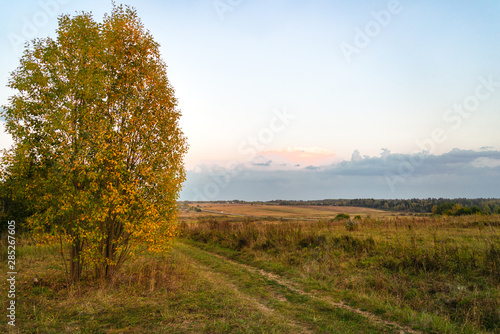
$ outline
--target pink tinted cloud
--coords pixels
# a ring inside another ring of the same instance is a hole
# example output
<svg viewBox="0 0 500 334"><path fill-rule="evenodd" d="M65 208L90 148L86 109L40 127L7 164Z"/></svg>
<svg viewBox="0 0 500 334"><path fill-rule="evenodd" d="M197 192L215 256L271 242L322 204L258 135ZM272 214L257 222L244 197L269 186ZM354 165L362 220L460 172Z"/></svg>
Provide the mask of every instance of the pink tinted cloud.
<svg viewBox="0 0 500 334"><path fill-rule="evenodd" d="M312 165L316 166L334 163L336 154L334 152L324 149L316 147L309 147L305 148L297 147L295 148L287 148L279 150L269 150L260 152L259 155L268 158L274 162L279 163L287 163L296 165L307 166Z"/></svg>

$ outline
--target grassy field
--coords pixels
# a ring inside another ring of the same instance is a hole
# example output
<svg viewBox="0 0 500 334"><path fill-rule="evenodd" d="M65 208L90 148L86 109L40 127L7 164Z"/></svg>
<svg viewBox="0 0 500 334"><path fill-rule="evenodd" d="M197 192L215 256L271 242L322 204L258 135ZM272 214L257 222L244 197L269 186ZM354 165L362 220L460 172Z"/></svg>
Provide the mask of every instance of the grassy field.
<svg viewBox="0 0 500 334"><path fill-rule="evenodd" d="M27 237L21 240L17 252L19 275L16 283L17 303L17 325L20 333L500 333L500 216L480 216L436 218L377 214L369 210L324 211L317 207L280 207L274 211L262 206L222 206L206 208L220 214L188 211L181 215L182 234L171 251L161 256L141 253L124 267L122 272L109 282L86 280L75 286L67 287L64 277L64 266L59 258L57 245L40 245ZM359 225L330 219L340 212L363 216ZM282 220L283 217L319 218L315 221ZM6 273L6 248L3 244L1 270ZM219 211L267 218L223 215ZM2 316L0 331L8 329ZM0 289L7 292L7 284L2 280Z"/></svg>
<svg viewBox="0 0 500 334"><path fill-rule="evenodd" d="M234 214L239 214L253 216L259 216L277 218L296 218L319 219L326 219L335 217L338 213L344 213L352 215L353 217L357 215L375 217L387 216L389 213L385 211L367 208L330 206L312 206L306 205L288 206L272 205L268 204L262 205L253 204L207 203L202 203L196 206L203 210ZM189 212L184 211L182 216L185 217L201 216L195 213L190 215Z"/></svg>

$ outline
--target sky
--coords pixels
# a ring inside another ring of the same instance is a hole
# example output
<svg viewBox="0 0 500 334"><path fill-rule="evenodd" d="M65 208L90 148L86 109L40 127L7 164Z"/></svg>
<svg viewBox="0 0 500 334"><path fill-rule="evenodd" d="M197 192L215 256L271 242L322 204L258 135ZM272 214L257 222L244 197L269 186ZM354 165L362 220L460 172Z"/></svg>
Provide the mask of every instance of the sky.
<svg viewBox="0 0 500 334"><path fill-rule="evenodd" d="M124 1L118 3L132 5L161 48L169 79L175 89L182 115L180 123L189 143L189 151L185 158L187 177L180 200L246 200L358 198L500 197L500 10L500 1L402 0L379 1L215 0ZM13 93L6 86L10 73L18 66L24 43L38 37L54 36L59 14L91 11L98 22L112 8L111 1L49 0L26 0L21 2L3 1L0 17L0 104L6 104ZM0 147L7 148L12 143L1 122Z"/></svg>

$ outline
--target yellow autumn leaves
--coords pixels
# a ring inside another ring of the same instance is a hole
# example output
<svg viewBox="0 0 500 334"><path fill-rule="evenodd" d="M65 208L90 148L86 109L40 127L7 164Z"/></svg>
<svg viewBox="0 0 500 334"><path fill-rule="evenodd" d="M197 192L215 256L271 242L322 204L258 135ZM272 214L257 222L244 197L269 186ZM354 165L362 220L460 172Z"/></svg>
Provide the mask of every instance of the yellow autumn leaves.
<svg viewBox="0 0 500 334"><path fill-rule="evenodd" d="M90 268L99 276L107 276L119 267L126 254L139 245L145 245L152 251L166 251L177 232L176 202L184 177L183 158L187 150L186 140L177 123L181 113L176 108L176 100L166 74L166 66L161 59L157 43L144 28L135 10L129 7L114 6L112 13L98 24L89 13L60 17L56 39L47 38L32 44L26 51L17 70L12 75L9 86L19 92L11 98L6 114L8 128L17 142L7 162L11 167L9 177L16 180L16 193L29 199L35 213L31 218L32 225L40 230L63 236L72 246L69 262L81 264L71 266L71 278L78 279L83 268Z"/></svg>

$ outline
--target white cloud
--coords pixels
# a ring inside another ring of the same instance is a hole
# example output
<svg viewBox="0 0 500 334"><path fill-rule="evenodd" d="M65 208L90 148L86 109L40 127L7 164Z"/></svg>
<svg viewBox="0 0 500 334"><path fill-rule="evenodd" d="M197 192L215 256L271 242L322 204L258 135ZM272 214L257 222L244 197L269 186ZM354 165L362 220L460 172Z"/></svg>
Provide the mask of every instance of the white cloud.
<svg viewBox="0 0 500 334"><path fill-rule="evenodd" d="M180 199L193 200L240 199L247 200L296 199L347 198L390 198L463 197L500 197L500 151L477 151L456 149L441 155L429 155L421 153L417 155L399 154L390 154L386 149L380 157L366 157L345 161L325 167L308 166L292 169L282 169L268 168L273 162L263 159L260 166L239 165L238 169L205 171L197 173L191 171ZM393 175L398 182L390 185L387 180L387 174ZM409 163L412 169L410 173L405 169ZM412 166L411 162L419 162ZM488 167L485 173L484 167Z"/></svg>
<svg viewBox="0 0 500 334"><path fill-rule="evenodd" d="M480 168L493 168L500 167L500 159L495 159L486 157L482 157L474 160L471 164L473 167Z"/></svg>
<svg viewBox="0 0 500 334"><path fill-rule="evenodd" d="M259 152L259 157L263 159L272 160L277 167L286 167L284 166L292 167L313 165L318 166L324 166L329 165L338 160L335 153L327 149L316 147L289 147L279 150L268 150Z"/></svg>

